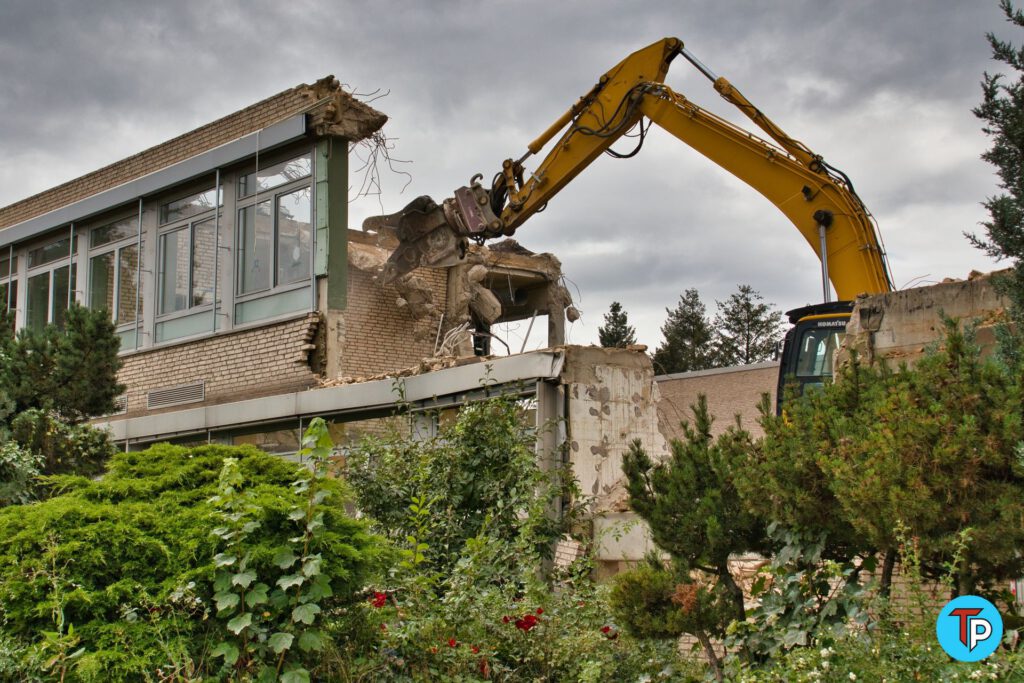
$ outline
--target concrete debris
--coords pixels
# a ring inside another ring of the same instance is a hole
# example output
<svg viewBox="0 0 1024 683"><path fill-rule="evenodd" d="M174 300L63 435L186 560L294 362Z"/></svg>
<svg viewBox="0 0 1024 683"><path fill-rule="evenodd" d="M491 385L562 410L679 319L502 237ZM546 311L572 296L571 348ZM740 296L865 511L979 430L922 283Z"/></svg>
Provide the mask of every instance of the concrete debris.
<svg viewBox="0 0 1024 683"><path fill-rule="evenodd" d="M524 247L515 240L511 238L506 238L505 240L489 245L489 250L496 253L509 254L514 254L526 256L532 256L536 253Z"/></svg>
<svg viewBox="0 0 1024 683"><path fill-rule="evenodd" d="M396 371L364 376L349 376L332 379L325 379L320 382L320 387L330 387L415 376L444 369L482 362L486 362L487 358L474 356L464 357L445 356L421 360L419 364Z"/></svg>

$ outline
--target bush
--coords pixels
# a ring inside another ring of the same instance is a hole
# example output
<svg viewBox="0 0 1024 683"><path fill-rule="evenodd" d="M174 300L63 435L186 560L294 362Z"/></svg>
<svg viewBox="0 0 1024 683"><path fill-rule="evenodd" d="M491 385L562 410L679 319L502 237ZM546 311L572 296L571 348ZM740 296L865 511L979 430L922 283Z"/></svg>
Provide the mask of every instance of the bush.
<svg viewBox="0 0 1024 683"><path fill-rule="evenodd" d="M23 448L41 457L43 474L75 474L87 477L96 476L104 471L107 462L116 450L110 440L108 433L86 424L70 424L60 420L50 413L39 409L30 409L19 414L11 421L11 433L13 440Z"/></svg>
<svg viewBox="0 0 1024 683"><path fill-rule="evenodd" d="M78 476L50 477L49 483L59 495L37 504L0 509L0 641L20 643L26 667L42 655L51 672L64 672L68 681L142 680L163 666L166 671L217 670L208 650L225 635L224 626L213 617L212 597L218 539L211 533L220 521L210 497L217 493L218 475L228 457L237 459L242 484L256 506L260 532L248 547L249 565L262 575L275 574L274 555L296 532L289 513L305 499L290 487L305 470L290 462L247 447L206 446L193 449L161 444L143 452L117 454L111 461L109 473L97 482ZM351 602L373 568L379 545L362 524L344 514L342 483L328 480L322 487L335 495L323 505L322 567L331 580L332 596L321 601L324 610L339 610Z"/></svg>

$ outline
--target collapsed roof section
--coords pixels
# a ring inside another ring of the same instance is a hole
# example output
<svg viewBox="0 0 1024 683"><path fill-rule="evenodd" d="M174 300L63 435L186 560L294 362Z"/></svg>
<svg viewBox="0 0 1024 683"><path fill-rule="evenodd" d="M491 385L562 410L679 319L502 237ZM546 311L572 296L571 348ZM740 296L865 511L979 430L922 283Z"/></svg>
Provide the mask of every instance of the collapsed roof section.
<svg viewBox="0 0 1024 683"><path fill-rule="evenodd" d="M461 264L441 269L417 269L385 285L381 278L385 264L397 242L386 235L349 231L348 260L350 267L373 278L377 287L394 294L394 306L413 320L412 338L432 343L433 353L425 358L424 370L447 367L452 364L436 361L491 356L492 326L500 323L548 317L547 347L565 344L565 321L574 321L580 317L563 282L560 261L550 253L535 254L510 239L492 246L471 246ZM446 273L446 287L440 291L433 283L437 280L427 275L439 270ZM367 377L326 377L326 383L361 381Z"/></svg>

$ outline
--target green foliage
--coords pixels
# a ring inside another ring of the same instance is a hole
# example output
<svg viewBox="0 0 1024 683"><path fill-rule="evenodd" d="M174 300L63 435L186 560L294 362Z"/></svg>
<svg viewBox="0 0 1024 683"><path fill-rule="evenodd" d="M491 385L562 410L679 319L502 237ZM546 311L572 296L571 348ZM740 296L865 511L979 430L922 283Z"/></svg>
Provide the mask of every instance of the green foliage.
<svg viewBox="0 0 1024 683"><path fill-rule="evenodd" d="M727 667L728 680L738 683L818 683L822 681L850 682L905 681L925 681L937 683L950 683L975 680L1016 682L1024 678L1024 657L1020 650L1014 653L1000 652L985 660L974 663L957 662L948 657L935 641L934 630L928 639L915 638L896 623L870 632L844 636L831 645L793 649L764 665L754 667L738 660L732 660Z"/></svg>
<svg viewBox="0 0 1024 683"><path fill-rule="evenodd" d="M349 453L347 476L356 493L358 507L378 523L380 531L427 561L425 567L442 573L456 563L467 541L483 533L501 543L525 540L539 552L547 552L570 519L557 520L548 514L529 515L532 510L545 508L565 492L569 483L559 467L547 473L538 468L534 432L521 426L527 421L523 406L511 399L498 397L464 406L453 423L444 425L436 438L414 441L396 433L386 438L367 438ZM419 565L414 555L405 559Z"/></svg>
<svg viewBox="0 0 1024 683"><path fill-rule="evenodd" d="M241 484L252 502L259 533L246 540L247 567L258 576L275 576L277 552L296 535L296 524L289 514L308 499L291 487L304 471L294 464L249 448L210 446L191 449L160 444L144 452L120 453L111 460L108 474L96 481L77 476L50 477L50 485L59 494L33 505L0 509L0 635L21 644L26 660L45 646L41 634L54 631L52 614L59 609L69 632L71 624L84 652L69 664L66 681L142 680L158 668L183 672L218 664L207 651L223 639L224 627L214 616L214 592L208 588L217 573L217 538L211 533L223 523L211 498L218 493L218 476L227 458L236 458ZM361 523L345 515L341 482L326 481L319 485L332 496L323 506L320 571L330 576L333 595L320 601L321 610L344 608L362 587L378 556L378 544Z"/></svg>
<svg viewBox="0 0 1024 683"><path fill-rule="evenodd" d="M971 538L959 568L958 592L967 593L988 583L1012 578L1024 571L1024 560L1016 550L1024 543L1024 529L1012 521L1024 515L1024 466L1017 447L1024 436L1021 373L994 359L982 359L970 336L948 320L944 343L914 366L893 372L853 362L832 386L787 405L785 417L763 416L764 439L734 464L739 489L754 511L784 526L825 540L825 558L842 560L883 550L892 553L898 545L897 526L901 521L920 542L923 569L933 579L943 574L965 529L971 529Z"/></svg>
<svg viewBox="0 0 1024 683"><path fill-rule="evenodd" d="M872 547L842 511L835 483L823 469L822 459L829 458L842 442L860 440L873 419L868 405L884 390L887 371L865 368L854 359L853 363L842 371L838 380L821 391L811 392L797 400L787 400L784 416L776 416L774 406L767 395L762 397L760 422L764 435L747 446L728 450L732 480L747 508L758 517L824 542L822 556L826 559L843 561Z"/></svg>
<svg viewBox="0 0 1024 683"><path fill-rule="evenodd" d="M868 621L868 613L864 607L868 594L867 587L858 580L862 571L874 569L872 563L839 562L823 559L824 541L808 539L795 532L782 530L772 526L771 532L778 542L780 548L772 557L767 574L761 574L753 585L752 594L760 603L745 622L735 622L730 625L728 644L743 647L747 654L766 658L777 658L783 653L794 648L831 643L856 629L864 628Z"/></svg>
<svg viewBox="0 0 1024 683"><path fill-rule="evenodd" d="M42 456L30 451L11 441L0 442L0 507L29 502L32 498L32 491L34 487L36 478L41 473L43 462Z"/></svg>
<svg viewBox="0 0 1024 683"><path fill-rule="evenodd" d="M783 318L782 312L773 308L772 304L764 303L761 294L748 285L739 285L737 291L724 302L716 302L719 310L714 323L714 345L716 349L716 366L744 365L766 361L773 357L778 343L782 336Z"/></svg>
<svg viewBox="0 0 1024 683"><path fill-rule="evenodd" d="M844 513L854 527L878 548L896 546L895 524L900 520L921 543L922 565L929 576L939 576L954 555L963 532L970 528L970 539L958 570L958 593L971 593L982 584L1014 578L1024 573L1024 560L1018 550L1024 542L1024 528L1010 521L1024 517L1024 464L1018 450L1024 434L1021 374L993 360L982 360L970 336L948 320L943 349L922 359L913 370L901 369L884 383L884 392L875 392L865 408L870 419L860 438L841 441L836 450L821 457L822 468L831 479Z"/></svg>
<svg viewBox="0 0 1024 683"><path fill-rule="evenodd" d="M325 547L322 543L326 529L324 502L330 498L332 490L326 486L328 461L333 447L324 420L318 418L313 420L303 437L302 459L311 462L311 474L299 478L291 486L298 499L288 514L297 535L289 537L277 548L271 561L274 566L269 573L258 571L253 554L258 544L252 536L262 528L260 508L250 490L244 489L245 481L234 458L226 459L219 478L218 493L211 499L222 524L210 532L221 541L214 559L216 570L213 586L217 617L226 622L227 635L210 653L221 658L232 679L239 680L254 676L259 680L309 680L309 661L324 649L324 637L317 619L334 593L331 587L331 576L323 571Z"/></svg>
<svg viewBox="0 0 1024 683"><path fill-rule="evenodd" d="M989 33L987 37L992 51L993 59L1009 70L1009 80L1003 73L985 74L982 83L983 102L973 110L975 115L984 122L982 130L991 138L992 146L981 157L994 166L1000 179L999 185L1003 193L988 198L984 203L990 218L983 222L988 239L982 239L969 234L971 241L994 257L1011 259L1015 267L1005 284L1018 318L1024 313L1024 270L1021 265L1021 259L1024 254L1024 47L1018 47ZM1001 0L1000 5L1008 21L1016 28L1024 28L1024 12L1014 8L1010 0Z"/></svg>
<svg viewBox="0 0 1024 683"><path fill-rule="evenodd" d="M11 437L21 447L41 457L43 474L75 474L90 477L101 474L107 461L117 451L110 441L108 433L86 424L71 424L56 418L53 414L37 409L30 409L19 414L11 421Z"/></svg>
<svg viewBox="0 0 1024 683"><path fill-rule="evenodd" d="M764 522L747 511L734 485L728 454L749 447L751 437L736 424L718 439L712 438L706 396L700 394L697 404L691 406L694 417L693 423L683 423L684 439L671 441L671 459L655 464L635 440L623 460L631 506L649 525L654 543L671 555L685 573L696 569L714 577L731 596L734 607L732 619L744 619L742 593L729 574L728 560L731 555L748 552L768 552L768 545Z"/></svg>
<svg viewBox="0 0 1024 683"><path fill-rule="evenodd" d="M598 327L599 344L603 347L616 347L623 348L636 343L635 328L628 324L628 316L619 302L613 301L610 305L609 312L604 315L604 326Z"/></svg>
<svg viewBox="0 0 1024 683"><path fill-rule="evenodd" d="M51 325L38 332L24 328L12 339L3 334L0 350L0 391L13 401L15 414L31 409L53 410L63 421L78 423L90 417L111 412L114 407L114 399L124 391L124 386L117 383L116 375L121 363L117 355L120 343L108 314L103 310L96 311L74 304L67 311L63 333Z"/></svg>
<svg viewBox="0 0 1024 683"><path fill-rule="evenodd" d="M691 288L681 295L676 309L666 309L668 318L661 329L664 341L653 354L653 362L656 373L666 374L705 369L715 367L717 361L713 346L713 329L707 317L705 305L701 302L698 290Z"/></svg>

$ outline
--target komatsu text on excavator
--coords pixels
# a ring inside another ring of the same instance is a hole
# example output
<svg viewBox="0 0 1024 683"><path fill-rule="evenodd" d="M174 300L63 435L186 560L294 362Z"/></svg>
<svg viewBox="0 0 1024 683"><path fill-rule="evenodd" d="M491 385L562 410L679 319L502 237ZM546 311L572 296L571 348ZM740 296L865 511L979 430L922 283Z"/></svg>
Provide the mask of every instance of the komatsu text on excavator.
<svg viewBox="0 0 1024 683"><path fill-rule="evenodd" d="M778 127L723 77L719 77L692 55L678 38L666 38L630 55L598 79L597 84L526 148L518 159L506 159L488 187L483 187L480 173L440 204L425 196L415 199L398 213L366 219L363 229L395 231L400 242L382 276L386 282L421 266L450 266L464 256L468 240L479 242L511 234L602 153L623 157L609 149L614 142L637 127L641 145L651 121L760 192L785 214L820 258L825 303L788 312L793 327L786 335L781 361L779 397L786 382L795 381L802 387L823 383L831 374L832 351L838 346L857 294L891 292L892 281L877 228L848 177ZM755 123L774 143L759 137L703 109L663 84L670 64L680 54L712 82L716 91ZM524 162L541 151L557 135L561 135L532 172L527 172ZM830 301L830 281L840 301Z"/></svg>

